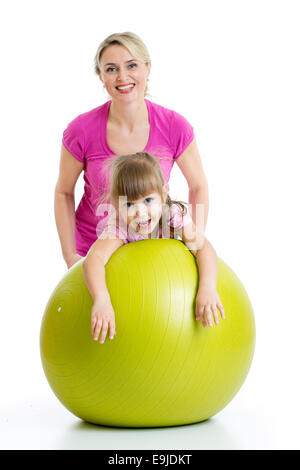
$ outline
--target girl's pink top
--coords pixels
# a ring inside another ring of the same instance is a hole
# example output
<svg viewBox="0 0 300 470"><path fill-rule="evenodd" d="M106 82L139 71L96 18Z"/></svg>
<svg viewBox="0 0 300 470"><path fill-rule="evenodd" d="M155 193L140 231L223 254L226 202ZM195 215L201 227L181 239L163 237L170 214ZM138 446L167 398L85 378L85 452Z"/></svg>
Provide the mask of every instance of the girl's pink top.
<svg viewBox="0 0 300 470"><path fill-rule="evenodd" d="M161 227L157 226L151 235L150 239L159 238L173 238L175 239L182 238L182 228L193 221L192 220L187 208L186 213L183 215L181 208L176 204L172 204L168 213L163 219L162 222ZM125 244L148 239L144 237L139 233L127 226L127 224L120 219L118 221L118 215L114 213L113 215L109 217L106 225L100 235L100 239L105 233L111 234L115 237L123 240ZM170 227L175 228L172 234Z"/></svg>
<svg viewBox="0 0 300 470"><path fill-rule="evenodd" d="M107 122L111 99L102 105L78 116L69 123L63 134L62 142L65 148L78 160L84 164L84 193L78 205L75 215L75 233L77 253L84 256L103 230L108 220L108 212L97 211L99 197L108 191L109 183L109 170L106 164L108 160L116 155L109 147L107 140ZM192 141L194 137L193 128L183 116L172 110L145 99L147 107L150 126L150 134L146 147L142 150L149 153L158 159L166 182L168 182L171 170L175 160L180 156Z"/></svg>

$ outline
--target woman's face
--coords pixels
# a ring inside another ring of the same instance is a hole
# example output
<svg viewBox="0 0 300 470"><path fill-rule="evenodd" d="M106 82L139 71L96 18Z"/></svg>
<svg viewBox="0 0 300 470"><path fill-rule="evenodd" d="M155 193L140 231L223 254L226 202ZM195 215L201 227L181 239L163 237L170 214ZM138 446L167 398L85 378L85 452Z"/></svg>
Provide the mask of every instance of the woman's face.
<svg viewBox="0 0 300 470"><path fill-rule="evenodd" d="M100 79L103 83L107 91L113 100L129 102L136 100L138 98L144 98L147 81L150 71L151 66L149 62L147 65L142 61L133 57L129 51L124 46L118 45L113 45L105 49L101 56L100 65Z"/></svg>
<svg viewBox="0 0 300 470"><path fill-rule="evenodd" d="M122 218L130 228L142 235L142 236L147 237L152 233L158 224L162 214L163 204L165 200L165 196L162 198L160 194L156 192L147 195L140 199L134 201L130 201L126 198L121 198L119 206L119 213ZM162 193L166 195L166 192Z"/></svg>

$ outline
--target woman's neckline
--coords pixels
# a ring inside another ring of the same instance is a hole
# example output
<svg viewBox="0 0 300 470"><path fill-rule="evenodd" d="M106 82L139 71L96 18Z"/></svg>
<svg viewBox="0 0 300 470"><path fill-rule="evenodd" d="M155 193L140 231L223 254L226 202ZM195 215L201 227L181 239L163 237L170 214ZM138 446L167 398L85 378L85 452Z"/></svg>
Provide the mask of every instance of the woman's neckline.
<svg viewBox="0 0 300 470"><path fill-rule="evenodd" d="M142 152L146 152L148 147L149 146L152 135L152 114L150 108L150 101L144 98L145 103L146 102L148 114L148 119L150 128L149 131L149 135L148 140L145 147L142 151ZM106 104L105 128L105 144L108 150L111 155L117 155L110 147L108 143L107 136L107 128L109 111L111 103L111 99Z"/></svg>

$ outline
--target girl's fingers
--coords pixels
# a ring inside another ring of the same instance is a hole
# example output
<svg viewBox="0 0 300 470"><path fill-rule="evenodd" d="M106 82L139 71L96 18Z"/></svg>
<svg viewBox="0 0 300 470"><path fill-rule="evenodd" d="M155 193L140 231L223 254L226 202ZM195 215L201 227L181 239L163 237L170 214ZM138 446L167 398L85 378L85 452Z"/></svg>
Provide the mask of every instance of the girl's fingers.
<svg viewBox="0 0 300 470"><path fill-rule="evenodd" d="M91 323L91 331L94 340L98 340L98 337L101 344L104 343L109 327L109 339L113 339L116 333L115 328L115 322L114 317L110 318L101 318L94 314L92 314ZM101 331L101 335L99 339L99 337Z"/></svg>
<svg viewBox="0 0 300 470"><path fill-rule="evenodd" d="M101 319L97 321L94 331L94 340L97 340L100 333L101 328L102 324L102 320Z"/></svg>
<svg viewBox="0 0 300 470"><path fill-rule="evenodd" d="M214 319L216 326L219 322L218 313L217 311L217 308L215 304L213 304L212 307Z"/></svg>
<svg viewBox="0 0 300 470"><path fill-rule="evenodd" d="M107 320L103 320L102 325L102 329L100 339L99 341L101 344L104 343L106 336L108 328L108 324Z"/></svg>
<svg viewBox="0 0 300 470"><path fill-rule="evenodd" d="M109 339L113 339L115 334L116 334L115 328L115 324L113 323L111 324L110 325L110 330Z"/></svg>
<svg viewBox="0 0 300 470"><path fill-rule="evenodd" d="M211 327L213 326L211 314L211 308L210 304L208 305L206 305L205 310L206 315L208 322L209 326Z"/></svg>
<svg viewBox="0 0 300 470"><path fill-rule="evenodd" d="M204 306L200 306L197 313L196 319L197 319L201 318L201 322L202 322L204 329L207 326L205 316L205 312L204 308L205 308Z"/></svg>
<svg viewBox="0 0 300 470"><path fill-rule="evenodd" d="M218 303L217 302L217 306L220 312L221 318L224 319L225 319L225 312L223 307L221 303L222 302Z"/></svg>
<svg viewBox="0 0 300 470"><path fill-rule="evenodd" d="M209 303L205 305L201 305L201 306L197 308L196 315L196 320L199 320L201 317L201 321L204 327L207 327L207 323L211 328L213 325L213 318L215 324L218 325L219 323L218 309L220 312L221 318L225 320L225 314L224 309L220 301L215 302L217 303Z"/></svg>
<svg viewBox="0 0 300 470"><path fill-rule="evenodd" d="M92 316L91 323L91 333L93 336L95 328L97 321L96 317L94 316Z"/></svg>

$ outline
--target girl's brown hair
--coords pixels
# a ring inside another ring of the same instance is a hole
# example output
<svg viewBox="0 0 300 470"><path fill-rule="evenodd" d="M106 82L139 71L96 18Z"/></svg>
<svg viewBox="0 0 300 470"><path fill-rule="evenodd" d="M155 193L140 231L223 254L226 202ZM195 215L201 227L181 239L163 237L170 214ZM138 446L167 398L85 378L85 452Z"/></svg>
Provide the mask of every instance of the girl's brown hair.
<svg viewBox="0 0 300 470"><path fill-rule="evenodd" d="M165 182L160 165L157 159L149 153L142 152L114 157L108 164L110 167L110 187L106 194L98 201L106 202L110 201L113 205L117 206L120 196L126 196L128 201L134 201L144 197L152 192L157 192L161 197L167 209L170 210L172 204L177 204L180 208L182 212L182 216L186 214L187 210L183 201L175 201L170 198L169 193L164 199L163 188ZM171 234L174 237L174 230L170 226ZM160 225L161 227L162 218L160 218Z"/></svg>

